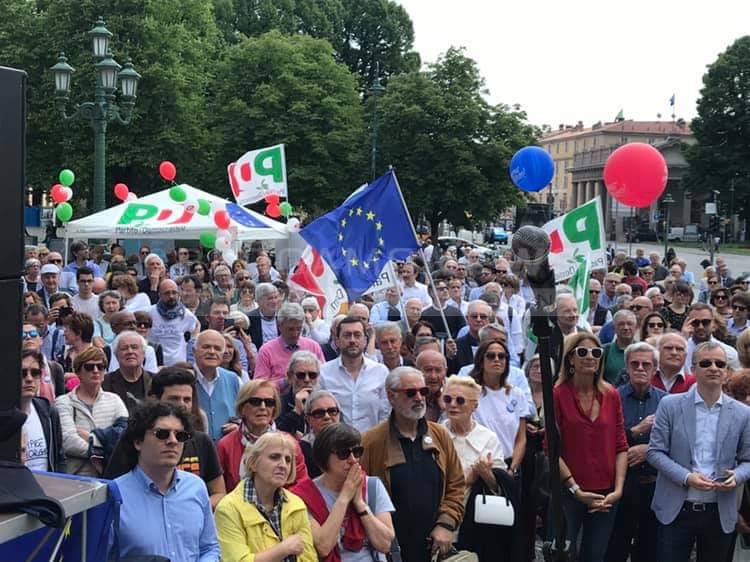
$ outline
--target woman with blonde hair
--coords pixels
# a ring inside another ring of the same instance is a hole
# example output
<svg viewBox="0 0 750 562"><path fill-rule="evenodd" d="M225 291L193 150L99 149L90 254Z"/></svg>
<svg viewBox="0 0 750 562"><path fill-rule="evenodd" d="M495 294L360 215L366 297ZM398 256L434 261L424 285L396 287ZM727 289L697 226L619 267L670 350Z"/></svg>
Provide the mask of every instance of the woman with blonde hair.
<svg viewBox="0 0 750 562"><path fill-rule="evenodd" d="M562 504L567 523L567 539L576 544L579 531L583 531L578 560L596 562L604 559L615 518L615 504L621 499L627 467L627 454L628 446L624 428L623 411L619 393L603 379L603 350L597 337L587 332L578 332L565 337L563 359L553 394L555 414L560 436L560 477L564 490Z"/></svg>
<svg viewBox="0 0 750 562"><path fill-rule="evenodd" d="M236 562L252 560L259 562L318 562L318 556L314 546L306 506L299 497L284 489L296 480L295 459L295 444L293 438L283 433L266 433L258 438L248 449L244 467L247 474L235 489L220 501L215 514L217 533L224 562Z"/></svg>
<svg viewBox="0 0 750 562"><path fill-rule="evenodd" d="M739 360L742 367L750 369L750 330L744 330L737 338L735 347L738 353Z"/></svg>

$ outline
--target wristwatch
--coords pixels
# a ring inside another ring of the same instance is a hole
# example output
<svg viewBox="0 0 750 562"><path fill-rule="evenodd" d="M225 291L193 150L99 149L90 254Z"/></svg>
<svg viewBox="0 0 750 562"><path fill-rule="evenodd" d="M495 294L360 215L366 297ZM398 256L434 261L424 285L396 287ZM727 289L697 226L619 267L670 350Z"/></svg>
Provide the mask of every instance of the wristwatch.
<svg viewBox="0 0 750 562"><path fill-rule="evenodd" d="M580 486L577 484L573 484L572 486L568 488L568 490L571 494L571 495L575 496L576 493L579 489L580 491Z"/></svg>
<svg viewBox="0 0 750 562"><path fill-rule="evenodd" d="M440 521L436 522L436 526L439 526L451 532L455 532L456 528L452 525L448 523Z"/></svg>

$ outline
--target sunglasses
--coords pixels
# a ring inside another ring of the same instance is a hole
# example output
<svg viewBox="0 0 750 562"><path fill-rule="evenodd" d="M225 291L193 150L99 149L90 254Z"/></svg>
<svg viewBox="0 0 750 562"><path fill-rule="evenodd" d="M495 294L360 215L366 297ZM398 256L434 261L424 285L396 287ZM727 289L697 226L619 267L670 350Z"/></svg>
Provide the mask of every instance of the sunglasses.
<svg viewBox="0 0 750 562"><path fill-rule="evenodd" d="M499 360L503 360L507 359L507 354L504 352L486 352L485 355L485 359L487 359L491 361Z"/></svg>
<svg viewBox="0 0 750 562"><path fill-rule="evenodd" d="M739 305L733 305L733 310L742 311L746 311L747 309L747 307Z"/></svg>
<svg viewBox="0 0 750 562"><path fill-rule="evenodd" d="M276 400L274 398L270 398L250 397L244 403L249 404L254 407L260 407L264 405L268 408L274 408L276 404Z"/></svg>
<svg viewBox="0 0 750 562"><path fill-rule="evenodd" d="M701 326L705 327L709 327L711 325L712 321L711 319L695 319L690 322L690 326L696 327Z"/></svg>
<svg viewBox="0 0 750 562"><path fill-rule="evenodd" d="M399 392L403 392L408 398L414 398L418 392L420 396L425 397L428 395L429 391L428 387L420 387L422 388L399 389L395 389Z"/></svg>
<svg viewBox="0 0 750 562"><path fill-rule="evenodd" d="M718 281L708 281L709 286L710 285L714 285L718 284Z"/></svg>
<svg viewBox="0 0 750 562"><path fill-rule="evenodd" d="M642 368L642 369L646 370L650 369L653 365L654 364L650 362L638 361L629 361L629 366L634 369L637 369Z"/></svg>
<svg viewBox="0 0 750 562"><path fill-rule="evenodd" d="M508 273L507 270L496 270L496 273L502 275L506 275Z"/></svg>
<svg viewBox="0 0 750 562"><path fill-rule="evenodd" d="M727 362L722 360L703 359L698 362L698 365L702 368L707 368L713 365L720 369L727 367Z"/></svg>
<svg viewBox="0 0 750 562"><path fill-rule="evenodd" d="M313 371L308 372L304 371L294 373L295 378L300 381L307 379L312 380L316 380L320 373Z"/></svg>
<svg viewBox="0 0 750 562"><path fill-rule="evenodd" d="M84 363L82 366L85 371L90 373L96 370L101 372L105 371L106 367L105 364L101 363Z"/></svg>
<svg viewBox="0 0 750 562"><path fill-rule="evenodd" d="M352 454L355 459L359 459L363 456L364 452L364 447L361 445L353 447L339 450L334 452L339 460L347 460Z"/></svg>
<svg viewBox="0 0 750 562"><path fill-rule="evenodd" d="M458 406L462 406L466 404L467 400L465 397L461 396L454 397L446 394L442 396L444 403L448 405L452 404L454 400Z"/></svg>
<svg viewBox="0 0 750 562"><path fill-rule="evenodd" d="M601 291L597 290L589 290L589 293L598 294L600 294Z"/></svg>
<svg viewBox="0 0 750 562"><path fill-rule="evenodd" d="M727 300L728 298L728 296L726 295L720 294L722 295L717 295L713 298L716 300Z"/></svg>
<svg viewBox="0 0 750 562"><path fill-rule="evenodd" d="M49 262L47 263L59 264L63 263L63 260L61 259L52 259L47 261Z"/></svg>
<svg viewBox="0 0 750 562"><path fill-rule="evenodd" d="M241 289L240 292L242 294L254 294L254 291L251 289L243 288L245 289Z"/></svg>
<svg viewBox="0 0 750 562"><path fill-rule="evenodd" d="M42 370L38 368L29 368L25 369L22 369L22 376L25 377L29 375L34 378L40 378L42 374Z"/></svg>
<svg viewBox="0 0 750 562"><path fill-rule="evenodd" d="M473 314L469 315L469 318L473 320L486 320L490 317L489 316L484 314Z"/></svg>
<svg viewBox="0 0 750 562"><path fill-rule="evenodd" d="M175 437L178 442L183 443L190 439L192 436L190 432L182 430L170 430L162 428L158 428L151 431L151 432L158 440L164 441L168 439L173 432Z"/></svg>
<svg viewBox="0 0 750 562"><path fill-rule="evenodd" d="M576 347L574 351L579 358L585 358L590 354L593 358L598 359L602 357L603 353L603 349L600 347L594 347L590 348L580 346L582 347Z"/></svg>
<svg viewBox="0 0 750 562"><path fill-rule="evenodd" d="M648 328L664 328L665 326L665 324L661 322L648 322L647 324Z"/></svg>
<svg viewBox="0 0 750 562"><path fill-rule="evenodd" d="M25 339L35 338L39 336L39 334L38 330L34 329L33 329L29 331L22 331L22 338Z"/></svg>
<svg viewBox="0 0 750 562"><path fill-rule="evenodd" d="M327 408L321 408L314 410L309 413L309 416L316 419L321 419L327 415L332 418L340 414L340 410L336 407L331 407Z"/></svg>

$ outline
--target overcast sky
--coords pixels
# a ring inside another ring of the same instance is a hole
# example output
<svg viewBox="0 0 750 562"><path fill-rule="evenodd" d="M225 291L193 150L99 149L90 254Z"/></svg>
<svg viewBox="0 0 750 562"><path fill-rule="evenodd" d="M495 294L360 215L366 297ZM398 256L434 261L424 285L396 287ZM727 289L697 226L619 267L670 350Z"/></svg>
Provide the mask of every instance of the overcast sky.
<svg viewBox="0 0 750 562"><path fill-rule="evenodd" d="M477 61L493 102L520 103L534 125L574 124L581 119L587 127L598 120L611 121L622 107L626 119L655 120L658 112L666 119L670 117L669 97L676 93L676 115L688 119L693 118L705 68L736 39L750 33L750 0L713 0L709 2L690 2L671 0L632 0L625 2L582 0L553 1L549 0L397 0L407 9L415 26L415 47L424 62L432 62L450 46L464 46L468 56Z"/></svg>

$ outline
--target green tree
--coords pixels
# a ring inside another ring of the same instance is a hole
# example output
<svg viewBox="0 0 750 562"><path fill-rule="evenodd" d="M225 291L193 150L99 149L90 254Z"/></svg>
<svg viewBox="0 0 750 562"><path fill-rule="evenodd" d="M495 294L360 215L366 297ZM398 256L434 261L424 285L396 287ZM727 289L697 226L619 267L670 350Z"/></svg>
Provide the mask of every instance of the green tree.
<svg viewBox="0 0 750 562"><path fill-rule="evenodd" d="M217 70L215 102L211 110L218 157L214 180L227 188L226 165L249 149L280 143L285 144L291 203L315 212L330 210L364 180L362 107L356 89L356 80L346 67L334 60L329 42L302 35L289 36L273 31L255 38L247 38L230 48Z"/></svg>
<svg viewBox="0 0 750 562"><path fill-rule="evenodd" d="M750 218L750 206L744 206L739 202L745 200L750 193L750 160L747 156L750 152L750 35L738 39L710 65L703 77L703 86L697 107L697 116L690 125L697 143L685 147L684 152L690 166L686 184L697 197L702 193L710 197L711 190L719 190L721 202L727 211L733 196L734 202L733 212L740 212L746 218ZM729 190L732 185L735 189L734 194Z"/></svg>
<svg viewBox="0 0 750 562"><path fill-rule="evenodd" d="M376 103L381 126L378 135L380 150L378 159L382 166L394 165L409 208L427 218L433 228L446 218L454 226L473 226L493 219L499 212L522 201L519 190L511 184L507 170L510 158L518 149L534 142L539 132L527 123L525 113L500 105L490 105L485 98L484 82L474 61L464 55L463 49L451 48L424 72L414 72L393 77L385 93Z"/></svg>

